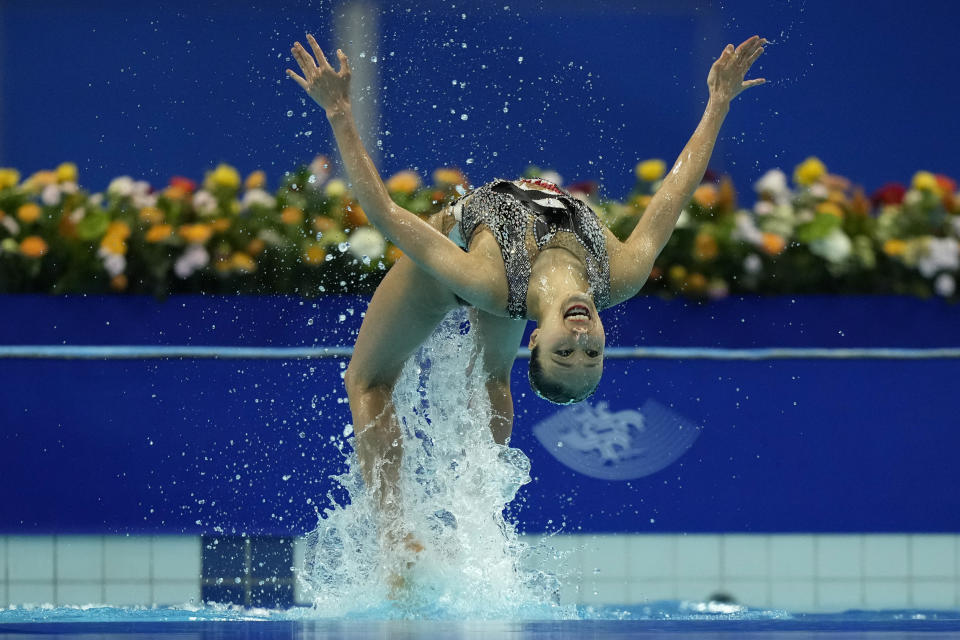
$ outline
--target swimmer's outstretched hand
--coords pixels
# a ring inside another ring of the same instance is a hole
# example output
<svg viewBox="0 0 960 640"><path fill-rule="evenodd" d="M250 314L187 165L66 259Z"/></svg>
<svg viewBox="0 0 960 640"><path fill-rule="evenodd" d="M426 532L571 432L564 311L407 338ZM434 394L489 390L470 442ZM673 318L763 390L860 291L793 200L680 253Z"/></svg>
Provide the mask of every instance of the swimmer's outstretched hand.
<svg viewBox="0 0 960 640"><path fill-rule="evenodd" d="M295 42L291 50L303 73L302 77L290 69L286 69L286 74L298 83L318 105L324 109L328 115L346 110L349 106L349 83L351 76L350 64L345 54L339 48L337 52L340 63L340 70L336 71L331 67L319 45L311 34L307 34L307 38L317 62L315 65L314 57L309 54L299 42Z"/></svg>
<svg viewBox="0 0 960 640"><path fill-rule="evenodd" d="M765 83L763 78L744 81L744 77L754 62L764 51L763 47L768 41L756 35L743 42L735 50L732 44L727 45L720 57L712 66L709 72L707 80L711 99L728 102L748 88Z"/></svg>

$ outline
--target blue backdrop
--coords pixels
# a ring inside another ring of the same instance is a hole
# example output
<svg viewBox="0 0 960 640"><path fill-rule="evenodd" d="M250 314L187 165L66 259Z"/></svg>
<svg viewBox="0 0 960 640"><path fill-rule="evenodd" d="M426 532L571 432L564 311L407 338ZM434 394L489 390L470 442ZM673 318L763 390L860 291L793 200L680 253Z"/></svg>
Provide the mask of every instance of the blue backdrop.
<svg viewBox="0 0 960 640"><path fill-rule="evenodd" d="M81 165L81 183L99 191L116 175L131 174L163 185L173 173L196 177L222 160L243 170L266 169L274 186L282 172L334 148L324 116L283 73L292 41L311 29L328 48L345 47L357 66L375 65L382 91L357 85L355 100L377 100L382 119L368 146L382 145L382 166L386 174L413 165L426 174L438 165L460 165L477 185L495 176L515 176L529 163L556 168L567 180L598 179L606 195L622 197L631 184L633 163L645 157L676 158L699 119L707 96L705 80L709 66L725 44L759 33L773 40L754 72L771 82L738 98L726 122L712 164L746 190L763 171L778 166L789 171L809 154L819 155L832 170L850 176L872 190L888 180L907 180L919 168L960 175L960 160L949 140L960 139L955 109L960 92L955 75L955 26L960 20L960 3L881 0L869 4L807 0L718 2L703 0L581 3L514 1L381 3L369 12L380 42L376 55L337 39L332 31L343 1L195 2L132 3L124 0L94 2L7 0L0 5L2 68L0 118L0 164L31 172L70 159Z"/></svg>
<svg viewBox="0 0 960 640"><path fill-rule="evenodd" d="M788 360L732 361L642 359L607 361L603 384L591 403L608 402L612 410L636 409L651 397L703 428L700 437L676 463L652 475L628 482L599 481L560 464L533 436L532 427L559 409L529 395L524 359L515 366L513 388L517 410L514 442L531 457L534 481L522 490L515 511L525 530L677 532L900 531L960 531L960 474L956 460L960 442L954 395L960 360ZM345 360L0 360L0 466L5 493L0 505L0 533L151 532L304 532L315 524L314 507L326 504L331 475L343 469L340 439L350 418L340 376ZM6 344L291 346L350 345L366 302L356 298L291 299L182 297L162 303L143 298L1 296L0 334ZM604 315L612 346L795 347L955 347L958 309L941 302L896 298L786 298L697 303L638 298Z"/></svg>

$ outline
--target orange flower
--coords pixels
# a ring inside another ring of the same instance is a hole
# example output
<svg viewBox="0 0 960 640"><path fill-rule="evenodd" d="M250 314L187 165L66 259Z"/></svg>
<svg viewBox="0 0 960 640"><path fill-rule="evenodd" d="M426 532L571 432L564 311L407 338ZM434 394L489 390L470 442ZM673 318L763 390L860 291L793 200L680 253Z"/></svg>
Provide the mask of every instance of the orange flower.
<svg viewBox="0 0 960 640"><path fill-rule="evenodd" d="M22 185L24 189L28 191L39 192L45 187L50 185L57 184L57 175L54 171L42 170L35 173L28 178Z"/></svg>
<svg viewBox="0 0 960 640"><path fill-rule="evenodd" d="M231 259L231 267L242 272L252 272L256 270L256 263L251 256L246 253L238 251L234 253Z"/></svg>
<svg viewBox="0 0 960 640"><path fill-rule="evenodd" d="M350 202L345 207L344 227L349 228L355 228L365 226L369 224L368 219L363 209L355 202Z"/></svg>
<svg viewBox="0 0 960 640"><path fill-rule="evenodd" d="M131 232L129 225L122 221L113 221L107 226L106 235L114 235L122 239L126 239L130 236Z"/></svg>
<svg viewBox="0 0 960 640"><path fill-rule="evenodd" d="M119 255L124 255L127 251L127 245L126 240L130 234L130 228L126 223L119 221L115 221L110 223L104 236L101 241L100 246L108 252Z"/></svg>
<svg viewBox="0 0 960 640"><path fill-rule="evenodd" d="M636 210L642 211L646 209L653 197L649 195L637 195L631 202Z"/></svg>
<svg viewBox="0 0 960 640"><path fill-rule="evenodd" d="M324 216L315 216L312 221L312 227L315 232L325 233L337 229L338 227L337 223L331 218Z"/></svg>
<svg viewBox="0 0 960 640"><path fill-rule="evenodd" d="M111 278L110 282L110 286L112 290L119 291L123 291L127 288L128 284L128 279L125 274L121 273Z"/></svg>
<svg viewBox="0 0 960 640"><path fill-rule="evenodd" d="M315 243L308 246L304 252L303 257L304 262L311 265L318 265L324 263L326 256L326 252L321 245Z"/></svg>
<svg viewBox="0 0 960 640"><path fill-rule="evenodd" d="M183 225L178 229L178 233L189 243L204 244L209 240L212 234L212 230L209 225L201 223Z"/></svg>
<svg viewBox="0 0 960 640"><path fill-rule="evenodd" d="M291 225L296 225L301 224L304 218L304 214L302 210L296 207L288 206L281 211L281 220L284 224Z"/></svg>
<svg viewBox="0 0 960 640"><path fill-rule="evenodd" d="M718 207L724 211L736 209L736 192L732 181L728 176L724 176L721 180L718 195Z"/></svg>
<svg viewBox="0 0 960 640"><path fill-rule="evenodd" d="M231 220L227 218L218 218L211 222L212 229L217 232L223 232L229 229L231 225Z"/></svg>
<svg viewBox="0 0 960 640"><path fill-rule="evenodd" d="M707 233L701 232L695 237L694 244L694 256L697 260L704 261L709 261L715 259L719 252L718 244L715 238L711 235Z"/></svg>
<svg viewBox="0 0 960 640"><path fill-rule="evenodd" d="M150 243L157 243L167 239L172 235L173 229L171 225L167 224L160 224L150 228L145 235L145 240Z"/></svg>
<svg viewBox="0 0 960 640"><path fill-rule="evenodd" d="M695 272L691 274L685 279L684 283L686 290L695 293L702 293L707 289L708 281L704 275L700 273Z"/></svg>
<svg viewBox="0 0 960 640"><path fill-rule="evenodd" d="M420 187L421 181L419 175L413 171L405 170L397 173L390 177L386 184L388 191L395 193L412 194Z"/></svg>
<svg viewBox="0 0 960 640"><path fill-rule="evenodd" d="M832 215L842 219L844 216L844 211L834 202L827 201L819 204L816 208L816 212Z"/></svg>
<svg viewBox="0 0 960 640"><path fill-rule="evenodd" d="M247 253L253 256L257 256L263 252L266 246L264 241L258 238L254 238L247 246Z"/></svg>
<svg viewBox="0 0 960 640"><path fill-rule="evenodd" d="M433 182L439 186L445 186L466 185L466 178L460 169L451 167L437 168L433 173Z"/></svg>
<svg viewBox="0 0 960 640"><path fill-rule="evenodd" d="M866 197L862 188L859 187L855 189L851 205L851 211L856 214L861 216L865 216L869 215L871 206L870 200Z"/></svg>
<svg viewBox="0 0 960 640"><path fill-rule="evenodd" d="M717 187L711 183L706 183L699 186L695 191L693 195L693 200L702 207L709 208L716 204L718 197Z"/></svg>
<svg viewBox="0 0 960 640"><path fill-rule="evenodd" d="M906 242L902 240L893 238L886 241L883 245L883 252L889 256L894 257L901 256L906 253L908 246Z"/></svg>
<svg viewBox="0 0 960 640"><path fill-rule="evenodd" d="M248 175L244 183L244 188L247 190L258 188L263 188L266 184L266 177L264 171L260 170L256 170Z"/></svg>
<svg viewBox="0 0 960 640"><path fill-rule="evenodd" d="M164 222L164 212L157 208L151 206L147 206L140 209L138 216L139 220L146 224L158 224Z"/></svg>
<svg viewBox="0 0 960 640"><path fill-rule="evenodd" d="M34 235L24 238L20 245L20 250L23 255L30 258L39 258L45 255L49 249L47 243L39 236Z"/></svg>
<svg viewBox="0 0 960 640"><path fill-rule="evenodd" d="M403 257L403 252L399 248L394 245L390 245L387 249L385 253L385 258L388 264L392 264L396 262L402 255Z"/></svg>
<svg viewBox="0 0 960 640"><path fill-rule="evenodd" d="M769 232L763 232L762 237L762 249L769 255L774 256L779 254L786 248L786 242L784 238L777 234Z"/></svg>
<svg viewBox="0 0 960 640"><path fill-rule="evenodd" d="M17 216L23 223L33 223L41 217L42 210L36 203L29 202L20 206L17 211Z"/></svg>

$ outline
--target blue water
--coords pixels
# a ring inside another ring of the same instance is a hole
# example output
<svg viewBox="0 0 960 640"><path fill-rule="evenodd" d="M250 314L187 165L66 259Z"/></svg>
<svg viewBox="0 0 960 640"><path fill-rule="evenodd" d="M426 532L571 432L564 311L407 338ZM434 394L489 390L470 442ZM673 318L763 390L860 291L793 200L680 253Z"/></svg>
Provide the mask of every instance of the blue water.
<svg viewBox="0 0 960 640"><path fill-rule="evenodd" d="M395 620L366 618L320 619L309 607L280 611L221 606L167 608L43 607L0 609L0 638L101 638L110 639L159 637L185 639L344 638L350 640L370 638L502 638L521 639L544 638L651 638L665 636L672 638L827 638L834 637L896 640L910 638L960 638L960 611L852 611L836 614L801 614L712 603L658 602L643 606L627 607L578 608L578 620ZM385 610L370 616L389 614Z"/></svg>

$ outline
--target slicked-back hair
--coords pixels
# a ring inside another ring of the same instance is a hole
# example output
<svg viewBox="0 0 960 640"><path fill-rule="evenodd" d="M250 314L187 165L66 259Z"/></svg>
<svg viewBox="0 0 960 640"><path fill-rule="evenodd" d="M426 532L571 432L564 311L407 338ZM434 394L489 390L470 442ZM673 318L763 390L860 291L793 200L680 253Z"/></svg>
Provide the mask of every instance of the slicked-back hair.
<svg viewBox="0 0 960 640"><path fill-rule="evenodd" d="M582 396L577 396L569 389L558 382L549 378L544 371L539 359L539 346L534 346L530 354L528 377L531 388L542 398L555 404L567 405L579 402L593 394L596 389L597 384Z"/></svg>

